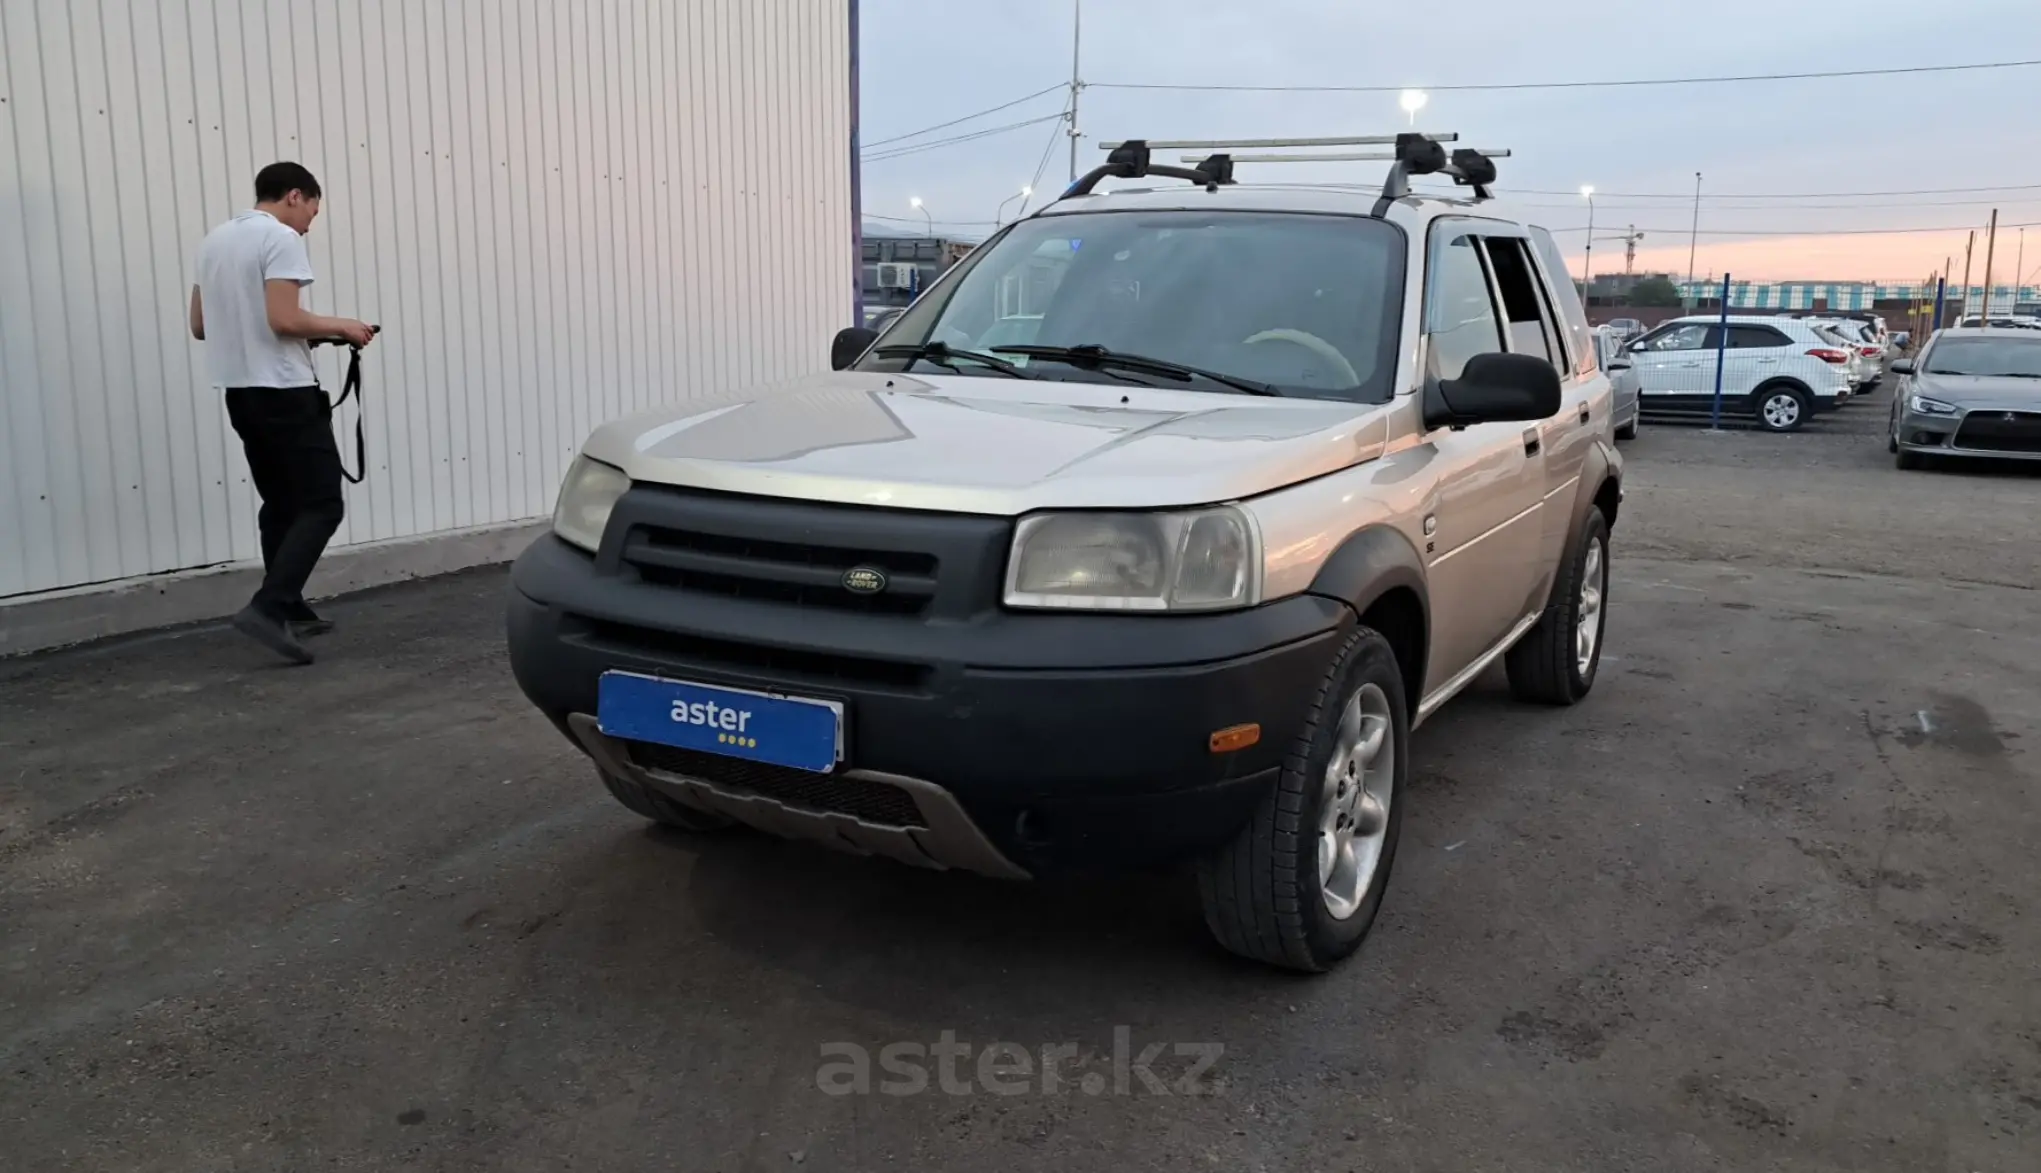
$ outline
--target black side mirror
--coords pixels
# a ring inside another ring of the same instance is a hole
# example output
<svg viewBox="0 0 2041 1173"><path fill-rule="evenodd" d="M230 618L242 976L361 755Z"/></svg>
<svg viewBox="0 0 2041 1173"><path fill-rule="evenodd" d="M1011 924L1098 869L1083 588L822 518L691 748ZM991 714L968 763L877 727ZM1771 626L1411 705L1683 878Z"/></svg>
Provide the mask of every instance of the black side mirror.
<svg viewBox="0 0 2041 1173"><path fill-rule="evenodd" d="M830 357L832 369L840 371L849 368L879 337L876 331L863 327L847 327L837 333L832 343Z"/></svg>
<svg viewBox="0 0 2041 1173"><path fill-rule="evenodd" d="M1910 359L1897 359L1890 364L1890 370L1897 375L1913 375L1916 369L1914 361Z"/></svg>
<svg viewBox="0 0 2041 1173"><path fill-rule="evenodd" d="M1482 423L1545 420L1558 413L1562 400L1562 383L1556 368L1544 358L1520 353L1486 353L1469 358L1459 378L1438 381L1426 391L1426 422L1429 427L1463 427Z"/></svg>

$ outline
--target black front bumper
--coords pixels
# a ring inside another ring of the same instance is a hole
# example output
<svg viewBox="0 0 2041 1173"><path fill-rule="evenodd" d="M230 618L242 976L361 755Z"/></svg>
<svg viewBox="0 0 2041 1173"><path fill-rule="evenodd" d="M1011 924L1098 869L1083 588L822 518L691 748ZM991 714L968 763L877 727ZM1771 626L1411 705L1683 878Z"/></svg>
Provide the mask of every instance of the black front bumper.
<svg viewBox="0 0 2041 1173"><path fill-rule="evenodd" d="M846 769L923 780L953 795L985 837L1028 872L1152 865L1210 848L1235 833L1273 783L1339 643L1356 620L1343 602L1305 594L1242 612L1188 616L1128 616L1026 612L943 601L921 615L869 613L675 589L618 566L614 539L594 558L548 535L513 565L507 629L513 672L528 698L565 730L571 715L596 713L599 676L610 669L844 702ZM1230 753L1211 752L1213 732L1249 722L1262 727L1258 743Z"/></svg>

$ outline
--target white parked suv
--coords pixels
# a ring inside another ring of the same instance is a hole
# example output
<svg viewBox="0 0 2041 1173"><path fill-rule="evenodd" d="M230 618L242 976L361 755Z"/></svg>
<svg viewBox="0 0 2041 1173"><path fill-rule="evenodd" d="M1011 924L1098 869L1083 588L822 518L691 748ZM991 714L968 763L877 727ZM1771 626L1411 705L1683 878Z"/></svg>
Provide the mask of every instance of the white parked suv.
<svg viewBox="0 0 2041 1173"><path fill-rule="evenodd" d="M1763 429L1782 433L1800 429L1811 416L1836 409L1849 396L1851 355L1805 322L1778 316L1732 315L1727 319L1727 347L1721 347L1723 318L1701 315L1670 320L1625 347L1625 355L1634 371L1645 413L1706 416L1716 409L1718 346L1721 360L1720 410L1724 416L1752 418Z"/></svg>
<svg viewBox="0 0 2041 1173"><path fill-rule="evenodd" d="M883 335L855 327L837 335L831 370L776 388L691 387L686 401L598 428L562 486L553 529L515 562L508 602L509 659L523 692L585 753L620 804L663 825L706 834L735 824L918 865L1019 877L1193 862L1208 926L1227 949L1280 966L1322 971L1358 947L1382 902L1407 802L1413 727L1499 662L1520 700L1566 706L1586 697L1598 672L1622 461L1612 444L1611 393L1562 254L1545 228L1490 197L1491 157L1412 134L1344 141L1396 147L1383 192L1235 184L1224 153L1183 168L1152 161L1150 143L1128 142L1043 211L1004 228L934 283ZM1468 198L1412 195L1407 177L1451 176ZM1151 181L1140 190L1097 191L1107 179Z"/></svg>

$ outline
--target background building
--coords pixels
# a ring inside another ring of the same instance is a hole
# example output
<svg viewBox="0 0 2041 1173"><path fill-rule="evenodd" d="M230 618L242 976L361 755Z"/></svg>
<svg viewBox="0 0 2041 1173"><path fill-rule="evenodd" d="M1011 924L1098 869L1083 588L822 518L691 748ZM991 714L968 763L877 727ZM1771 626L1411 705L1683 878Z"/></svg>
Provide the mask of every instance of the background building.
<svg viewBox="0 0 2041 1173"><path fill-rule="evenodd" d="M206 230L250 203L256 169L279 158L304 162L328 195L309 242L318 277L307 303L385 327L367 358L368 477L347 490L348 516L334 547L465 534L548 515L565 464L594 425L627 412L826 368L830 337L856 317L855 0L657 0L370 4L267 0L115 4L8 3L0 9L0 600L256 558L255 498L238 445L184 323L195 248ZM321 351L328 390L337 390L337 355Z"/></svg>

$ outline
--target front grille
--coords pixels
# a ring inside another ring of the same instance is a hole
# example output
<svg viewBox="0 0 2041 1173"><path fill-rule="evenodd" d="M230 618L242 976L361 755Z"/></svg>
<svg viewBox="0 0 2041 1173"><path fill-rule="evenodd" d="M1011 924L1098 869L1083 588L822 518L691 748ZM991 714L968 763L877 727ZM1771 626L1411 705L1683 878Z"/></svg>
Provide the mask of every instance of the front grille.
<svg viewBox="0 0 2041 1173"><path fill-rule="evenodd" d="M838 653L777 648L761 644L696 636L634 625L575 617L570 619L564 633L580 645L622 657L653 656L671 668L702 667L788 683L821 686L860 686L911 693L925 692L932 669L926 664L843 655Z"/></svg>
<svg viewBox="0 0 2041 1173"><path fill-rule="evenodd" d="M938 559L925 552L868 550L836 545L769 540L648 524L635 529L625 541L621 559L649 583L728 598L867 613L913 616L925 613L934 597ZM856 593L845 585L846 573L856 568L874 569L884 576L880 591Z"/></svg>
<svg viewBox="0 0 2041 1173"><path fill-rule="evenodd" d="M924 828L926 824L909 793L888 783L836 774L823 774L646 742L626 742L632 761L641 767L704 782L728 792L756 794L805 811L843 814L877 826Z"/></svg>
<svg viewBox="0 0 2041 1173"><path fill-rule="evenodd" d="M1954 447L1988 451L2027 452L2041 453L2041 412L1973 411L1965 417L1956 435Z"/></svg>

